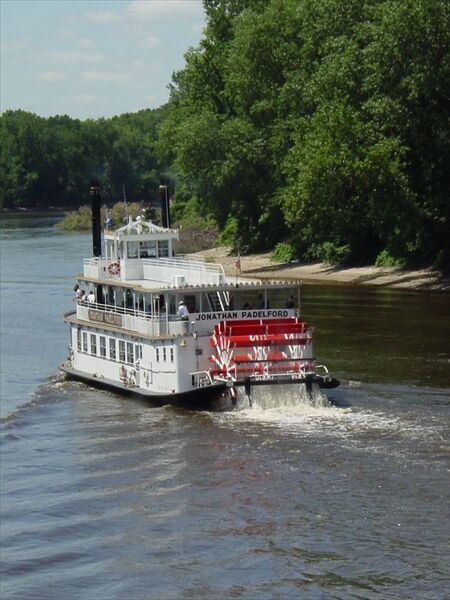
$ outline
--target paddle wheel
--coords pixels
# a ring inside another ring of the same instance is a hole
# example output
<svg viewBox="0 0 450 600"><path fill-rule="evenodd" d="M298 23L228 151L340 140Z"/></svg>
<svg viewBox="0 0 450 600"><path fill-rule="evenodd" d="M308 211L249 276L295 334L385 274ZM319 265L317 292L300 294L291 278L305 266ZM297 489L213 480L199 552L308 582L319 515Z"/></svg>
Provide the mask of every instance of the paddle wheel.
<svg viewBox="0 0 450 600"><path fill-rule="evenodd" d="M213 365L210 370L211 378L224 379L235 385L243 385L279 381L305 382L309 376L315 376L316 367L312 345L312 331L304 321L296 317L273 319L269 318L221 321L216 325L209 344L214 348L209 360Z"/></svg>

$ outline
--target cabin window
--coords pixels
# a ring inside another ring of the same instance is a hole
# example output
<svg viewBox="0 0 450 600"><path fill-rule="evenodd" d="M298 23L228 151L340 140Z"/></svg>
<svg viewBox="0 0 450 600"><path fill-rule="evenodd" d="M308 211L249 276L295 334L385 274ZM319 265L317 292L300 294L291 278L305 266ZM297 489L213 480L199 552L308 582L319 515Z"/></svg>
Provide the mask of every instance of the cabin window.
<svg viewBox="0 0 450 600"><path fill-rule="evenodd" d="M123 340L119 340L119 361L121 362L125 362L125 341Z"/></svg>
<svg viewBox="0 0 450 600"><path fill-rule="evenodd" d="M109 355L111 360L116 360L116 340L113 338L109 338Z"/></svg>
<svg viewBox="0 0 450 600"><path fill-rule="evenodd" d="M170 362L173 363L174 361L174 349L172 346L170 349Z"/></svg>
<svg viewBox="0 0 450 600"><path fill-rule="evenodd" d="M85 332L82 333L83 348L83 352L86 353L88 352L88 334Z"/></svg>
<svg viewBox="0 0 450 600"><path fill-rule="evenodd" d="M134 363L134 346L132 342L127 342L127 363L132 364Z"/></svg>
<svg viewBox="0 0 450 600"><path fill-rule="evenodd" d="M163 350L163 362L166 362L167 360L166 352L166 348L164 345Z"/></svg>
<svg viewBox="0 0 450 600"><path fill-rule="evenodd" d="M137 258L138 254L138 243L136 242L128 242L127 245L127 257L130 258Z"/></svg>
<svg viewBox="0 0 450 600"><path fill-rule="evenodd" d="M135 355L135 359L137 360L142 359L142 345L140 344L135 344L135 351L134 349Z"/></svg>
<svg viewBox="0 0 450 600"><path fill-rule="evenodd" d="M106 337L103 336L99 336L99 340L100 356L104 358L106 357Z"/></svg>
<svg viewBox="0 0 450 600"><path fill-rule="evenodd" d="M156 249L156 242L154 241L145 241L139 243L140 257L143 258L152 258L156 257L157 254Z"/></svg>
<svg viewBox="0 0 450 600"><path fill-rule="evenodd" d="M160 361L160 357L159 348L156 348L156 362L159 362Z"/></svg>
<svg viewBox="0 0 450 600"><path fill-rule="evenodd" d="M91 354L93 355L97 355L97 338L96 334L90 334L90 344Z"/></svg>
<svg viewBox="0 0 450 600"><path fill-rule="evenodd" d="M167 240L159 241L158 248L159 257L168 257L169 255L169 244Z"/></svg>
<svg viewBox="0 0 450 600"><path fill-rule="evenodd" d="M77 329L77 347L78 351L81 351L82 347L81 337L81 333L80 329Z"/></svg>

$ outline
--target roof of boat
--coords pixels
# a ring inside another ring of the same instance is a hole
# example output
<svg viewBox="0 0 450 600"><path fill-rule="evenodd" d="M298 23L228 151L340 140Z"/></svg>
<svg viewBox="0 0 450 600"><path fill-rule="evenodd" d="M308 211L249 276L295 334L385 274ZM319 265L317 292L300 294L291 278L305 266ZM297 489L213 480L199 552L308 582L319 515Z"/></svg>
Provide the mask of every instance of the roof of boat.
<svg viewBox="0 0 450 600"><path fill-rule="evenodd" d="M117 229L105 229L104 232L105 238L111 239L115 237L134 236L138 235L143 238L164 237L177 239L179 235L179 230L161 227L155 224L150 220L147 221L138 216L133 220L130 216L128 223Z"/></svg>
<svg viewBox="0 0 450 600"><path fill-rule="evenodd" d="M121 281L122 280L100 279L86 276L80 273L75 277L79 280L106 285L131 289L142 292L164 292L177 290L194 293L216 291L236 291L274 289L292 288L302 285L302 281L296 280L275 280L238 278L230 277L224 282L219 284L190 284L186 282L178 285L174 283L157 284L153 281L142 279L129 280Z"/></svg>

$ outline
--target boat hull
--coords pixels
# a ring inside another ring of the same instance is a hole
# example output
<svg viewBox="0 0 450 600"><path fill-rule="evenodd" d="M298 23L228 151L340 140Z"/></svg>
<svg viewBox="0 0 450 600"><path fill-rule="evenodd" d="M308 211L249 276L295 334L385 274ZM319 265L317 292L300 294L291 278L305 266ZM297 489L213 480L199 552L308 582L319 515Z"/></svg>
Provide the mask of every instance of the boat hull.
<svg viewBox="0 0 450 600"><path fill-rule="evenodd" d="M143 401L152 406L174 405L193 410L224 410L229 408L229 399L224 396L227 390L226 384L220 383L209 386L205 386L191 391L181 393L161 394L157 394L135 387L126 386L119 382L103 377L95 377L89 374L72 368L62 364L59 369L64 372L67 378L71 380L79 381L93 387L106 390Z"/></svg>
<svg viewBox="0 0 450 600"><path fill-rule="evenodd" d="M95 377L89 374L72 368L63 364L60 368L66 375L68 379L79 381L97 389L103 389L140 400L152 406L174 405L192 410L208 410L221 411L233 409L236 405L236 398L230 394L230 387L226 383L219 382L209 386L200 387L184 393L157 394L135 387L131 387L104 377ZM269 385L304 384L310 394L314 384L321 388L329 389L337 387L340 383L337 379L327 378L316 375L309 375L305 378L297 379L286 379L282 381L264 380L248 380L234 383L236 388L244 388L251 405L251 387L256 386Z"/></svg>

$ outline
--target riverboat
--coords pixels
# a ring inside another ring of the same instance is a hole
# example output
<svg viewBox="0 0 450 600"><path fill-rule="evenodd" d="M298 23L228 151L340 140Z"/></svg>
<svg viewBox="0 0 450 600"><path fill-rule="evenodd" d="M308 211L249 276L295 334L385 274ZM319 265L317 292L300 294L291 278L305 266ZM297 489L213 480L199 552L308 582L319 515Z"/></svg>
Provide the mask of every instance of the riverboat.
<svg viewBox="0 0 450 600"><path fill-rule="evenodd" d="M330 376L325 366L318 365L313 353L313 330L300 316L300 284L291 282L243 277L237 269L237 276L226 276L222 265L209 263L194 256L175 256L174 245L180 233L170 227L168 205L163 213L162 227L140 216L117 229L104 228L102 237L100 218L100 197L98 187L92 186L91 191L93 211L93 257L84 260L83 272L76 276L79 289L88 292L87 298L75 297L75 308L63 317L70 327L70 342L67 360L60 367L68 377L98 387L140 398L154 404L176 404L191 408L227 409L245 402L252 405L252 387L262 385L292 385L303 386L311 395L316 388L334 388L340 383Z"/></svg>

